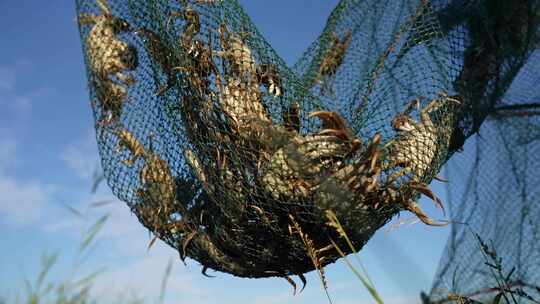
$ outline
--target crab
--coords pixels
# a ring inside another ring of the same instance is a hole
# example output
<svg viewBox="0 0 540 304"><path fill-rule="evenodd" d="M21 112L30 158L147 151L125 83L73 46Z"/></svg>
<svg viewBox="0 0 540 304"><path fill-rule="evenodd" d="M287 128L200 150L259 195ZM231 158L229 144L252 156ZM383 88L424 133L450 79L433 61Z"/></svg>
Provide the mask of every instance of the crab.
<svg viewBox="0 0 540 304"><path fill-rule="evenodd" d="M263 104L260 97L260 92L257 86L251 83L246 83L234 77L227 77L226 82L220 93L220 104L222 109L238 129L244 129L249 128L250 124L255 121L264 121L269 122L269 117Z"/></svg>
<svg viewBox="0 0 540 304"><path fill-rule="evenodd" d="M167 21L167 28L171 22L173 18L180 18L185 20L185 24L183 30L181 38L182 46L187 49L191 48L192 42L196 35L199 34L201 27L199 14L187 3L187 1L183 0L185 10L181 11L173 11L171 12Z"/></svg>
<svg viewBox="0 0 540 304"><path fill-rule="evenodd" d="M118 138L118 143L115 152L120 153L123 149L127 149L131 153L131 158L127 159L128 160L123 160L123 163L128 166L132 166L138 158L143 157L146 153L144 147L136 137L132 133L125 129L121 128L115 130L114 133Z"/></svg>
<svg viewBox="0 0 540 304"><path fill-rule="evenodd" d="M431 119L429 114L449 102L460 104L460 101L441 92L438 97L430 102L424 109L420 110L420 102L417 98L407 106L403 113L399 113L392 121L392 125L398 134L397 138L389 142L384 148L388 153L387 162L382 166L386 170L401 167L402 169L388 176L385 183L385 197L394 197L389 201L401 203L407 209L416 215L425 224L437 226L443 226L448 223L436 223L425 214L413 198L418 193L425 195L433 200L437 206L444 210L442 203L423 181L437 154L437 145L440 129ZM420 121L415 121L409 114L415 107L420 111ZM397 185L393 182L406 175L410 175L410 180Z"/></svg>
<svg viewBox="0 0 540 304"><path fill-rule="evenodd" d="M158 213L164 212L166 214L170 213L175 197L175 184L168 163L152 150L152 140L150 140L150 149L147 151L137 138L130 131L123 129L119 129L114 132L119 140L115 151L119 152L126 148L131 154L131 158L123 161L126 166L132 166L136 160L140 158L144 159L145 163L139 173L139 176L142 186L137 192L143 201L151 203L159 208Z"/></svg>
<svg viewBox="0 0 540 304"><path fill-rule="evenodd" d="M120 81L126 85L131 85L134 81L132 76L124 74L128 70L133 70L137 68L138 64L137 50L134 46L119 39L117 35L122 32L127 32L131 31L130 25L123 19L112 15L110 9L105 0L95 0L103 14L97 15L83 14L79 15L79 21L81 25L91 24L93 26L88 35L86 41L86 50L91 71L103 80L110 76L114 76Z"/></svg>
<svg viewBox="0 0 540 304"><path fill-rule="evenodd" d="M127 94L127 89L123 86L112 81L107 79L103 80L96 76L92 79L92 83L95 90L96 96L99 101L104 112L109 116L101 122L105 124L117 121L120 118L124 102L126 98Z"/></svg>
<svg viewBox="0 0 540 304"><path fill-rule="evenodd" d="M109 123L117 120L120 116L125 98L127 94L127 87L133 85L134 79L132 75L129 75L125 72L135 70L138 65L138 56L136 48L132 45L120 40L117 35L122 32L127 32L131 30L130 25L123 19L113 16L109 7L105 0L95 0L103 14L100 15L80 14L78 19L81 25L93 25L87 37L85 45L93 85L96 90L96 94L104 111L108 112L109 118L103 121ZM113 75L116 79L109 78Z"/></svg>
<svg viewBox="0 0 540 304"><path fill-rule="evenodd" d="M212 57L212 52L210 48L206 47L203 41L197 39L192 42L192 46L187 53L189 56L189 64L186 66L178 66L172 69L186 74L187 78L191 83L193 88L195 88L201 96L206 96L212 93L209 89L211 81L208 78L213 74L218 75L218 70Z"/></svg>
<svg viewBox="0 0 540 304"><path fill-rule="evenodd" d="M325 76L333 76L336 72L339 67L343 62L346 52L349 46L352 35L352 31L349 30L341 40L334 32L331 45L324 55L318 72L318 80Z"/></svg>
<svg viewBox="0 0 540 304"><path fill-rule="evenodd" d="M266 86L268 93L273 95L277 97L282 96L283 90L281 82L277 68L274 64L262 64L257 67L257 74L258 82Z"/></svg>
<svg viewBox="0 0 540 304"><path fill-rule="evenodd" d="M275 199L296 196L307 197L310 192L317 188L321 178L323 179L337 170L342 165L344 160L361 146L361 141L355 138L343 119L335 112L316 111L311 113L309 117L317 117L323 121L323 130L317 133L303 136L296 134L282 147L275 152L264 167L262 180L265 188Z"/></svg>
<svg viewBox="0 0 540 304"><path fill-rule="evenodd" d="M459 100L449 97L445 93L440 93L438 98L431 101L424 109L420 110L420 102L417 98L409 104L403 113L399 113L392 121L392 125L398 134L397 139L389 142L386 146L389 152L388 162L385 168L402 167L402 170L396 172L389 176L388 184L407 174L411 174L413 182L421 180L428 171L437 153L438 128L433 122L430 117L430 113L436 110L448 101L460 104ZM409 114L415 107L420 111L420 122L414 120Z"/></svg>
<svg viewBox="0 0 540 304"><path fill-rule="evenodd" d="M287 109L283 110L282 114L282 118L284 123L284 126L287 131L291 131L297 133L299 133L301 125L300 110L298 103L292 103Z"/></svg>
<svg viewBox="0 0 540 304"><path fill-rule="evenodd" d="M269 139L261 136L261 132L266 132L270 130L275 130L272 121L262 100L262 94L257 74L257 65L250 49L248 45L244 43L239 34L229 32L224 24L219 29L221 44L221 50L212 52L222 58L224 66L224 74L223 83L220 75L216 75L216 84L219 89L219 106L223 113L242 140L236 143L242 145L249 143L258 142Z"/></svg>
<svg viewBox="0 0 540 304"><path fill-rule="evenodd" d="M185 8L183 11L174 11L170 13L167 23L167 28L173 18L183 18L185 22L181 37L181 45L188 56L188 64L185 66L176 66L171 70L186 73L194 88L195 87L202 96L209 93L207 89L211 83L207 78L213 73L217 74L217 68L213 60L212 50L201 40L194 38L200 33L201 29L200 17L198 13L188 4L187 0L182 0L181 2ZM211 33L207 36L211 39ZM208 45L212 44L210 39ZM197 3L201 5L206 3Z"/></svg>
<svg viewBox="0 0 540 304"><path fill-rule="evenodd" d="M134 32L144 39L145 46L151 59L160 67L166 76L166 84L160 86L156 92L157 97L162 94L175 85L176 79L174 72L174 68L177 64L177 59L167 45L166 45L158 34L146 28L141 28Z"/></svg>
<svg viewBox="0 0 540 304"><path fill-rule="evenodd" d="M240 35L233 32L229 32L224 24L222 24L219 29L221 44L221 49L223 50L213 52L218 56L226 60L230 69L229 73L234 77L245 77L250 81L254 81L257 77L257 68L253 54L249 46L244 41L245 37L249 36L249 34Z"/></svg>
<svg viewBox="0 0 540 304"><path fill-rule="evenodd" d="M161 211L167 214L171 211L175 198L175 184L168 163L162 159L154 152L148 152L144 154L145 164L142 168L139 175L143 190L141 195L145 196L146 200L150 201L159 207Z"/></svg>

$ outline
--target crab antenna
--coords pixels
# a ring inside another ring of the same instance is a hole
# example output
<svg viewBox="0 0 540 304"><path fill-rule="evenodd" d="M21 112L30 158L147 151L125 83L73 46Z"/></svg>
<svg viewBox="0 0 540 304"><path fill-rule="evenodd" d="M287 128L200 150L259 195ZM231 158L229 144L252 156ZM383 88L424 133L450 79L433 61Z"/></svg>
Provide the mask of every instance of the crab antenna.
<svg viewBox="0 0 540 304"><path fill-rule="evenodd" d="M99 7L103 12L107 14L111 14L111 10L107 2L107 0L96 0L96 2Z"/></svg>

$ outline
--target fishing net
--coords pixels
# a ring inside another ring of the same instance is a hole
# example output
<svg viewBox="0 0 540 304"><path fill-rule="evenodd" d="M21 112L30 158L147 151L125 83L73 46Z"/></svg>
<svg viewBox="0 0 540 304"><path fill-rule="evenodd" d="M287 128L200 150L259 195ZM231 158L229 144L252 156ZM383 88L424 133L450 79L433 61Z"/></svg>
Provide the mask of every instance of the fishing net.
<svg viewBox="0 0 540 304"><path fill-rule="evenodd" d="M463 152L456 155L447 163L446 172L451 182L448 188L451 217L458 224L454 224L431 291L432 303L449 303L449 294L459 294L486 303L491 303L502 287L515 292L515 302L507 295L511 303L534 303L526 295L538 301L540 297L540 225L538 221L540 217L540 189L539 185L540 155L540 89L537 85L540 62L540 51L532 54L502 98L502 103L491 112L477 135L468 140ZM488 252L495 253L497 258L489 257ZM517 290L525 292L520 297ZM488 247L482 250L482 243Z"/></svg>
<svg viewBox="0 0 540 304"><path fill-rule="evenodd" d="M364 1L342 0L333 11L323 32L291 69L257 30L236 0L131 1L77 0L77 10L100 154L107 182L117 196L128 204L143 225L180 253L180 258L190 257L203 265L203 274L208 268L243 277L295 276L322 267L353 251L359 250L381 226L404 209L414 213L426 224L439 225L425 215L415 201L423 194L440 203L427 186L450 156L475 132L501 99L534 48L536 33L536 1L469 1ZM347 246L346 234L354 246Z"/></svg>

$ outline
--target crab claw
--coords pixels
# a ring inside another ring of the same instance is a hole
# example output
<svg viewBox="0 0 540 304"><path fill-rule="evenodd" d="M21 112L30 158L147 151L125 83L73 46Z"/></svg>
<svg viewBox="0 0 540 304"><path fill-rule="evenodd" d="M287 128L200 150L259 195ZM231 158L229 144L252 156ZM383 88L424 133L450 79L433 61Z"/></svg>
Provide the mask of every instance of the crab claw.
<svg viewBox="0 0 540 304"><path fill-rule="evenodd" d="M382 139L382 135L380 133L376 133L371 140L371 141L367 147L366 150L366 154L369 155L374 155L378 151L377 147L379 146Z"/></svg>
<svg viewBox="0 0 540 304"><path fill-rule="evenodd" d="M448 183L449 183L449 180L442 178L438 176L434 176L433 179L441 182Z"/></svg>
<svg viewBox="0 0 540 304"><path fill-rule="evenodd" d="M282 112L282 116L283 118L285 128L289 130L290 131L294 131L299 132L300 130L301 123L300 118L300 108L298 104L297 103L293 103L290 107Z"/></svg>
<svg viewBox="0 0 540 304"><path fill-rule="evenodd" d="M399 131L406 132L410 132L414 130L414 126L410 123L410 117L406 115L402 114L399 114L393 119L392 124L394 130Z"/></svg>
<svg viewBox="0 0 540 304"><path fill-rule="evenodd" d="M342 129L346 128L346 124L344 120L340 117L338 113L334 112L326 111L314 111L316 112L311 112L308 117L317 117L322 120L324 130L325 129Z"/></svg>
<svg viewBox="0 0 540 304"><path fill-rule="evenodd" d="M183 241L182 247L182 251L180 253L181 260L184 261L186 256L187 256L187 248L190 243L197 233L197 231L191 231L186 237Z"/></svg>
<svg viewBox="0 0 540 304"><path fill-rule="evenodd" d="M293 279L291 278L292 277L286 276L284 278L293 288L293 296L296 295L297 286Z"/></svg>
<svg viewBox="0 0 540 304"><path fill-rule="evenodd" d="M346 132L342 130L330 129L325 129L319 132L320 135L327 135L336 137L344 140L348 140L349 138L349 134Z"/></svg>
<svg viewBox="0 0 540 304"><path fill-rule="evenodd" d="M448 96L447 94L443 92L440 92L438 93L439 97L443 98L449 101L451 101L459 105L462 103L459 99L458 100L459 95Z"/></svg>
<svg viewBox="0 0 540 304"><path fill-rule="evenodd" d="M270 85L268 91L272 94L277 97L280 97L282 94L280 86L276 84L273 80L270 80Z"/></svg>
<svg viewBox="0 0 540 304"><path fill-rule="evenodd" d="M400 115L409 116L411 111L415 108L418 110L420 110L420 99L418 98L416 98L410 102L406 107L402 114Z"/></svg>
<svg viewBox="0 0 540 304"><path fill-rule="evenodd" d="M106 14L111 14L111 10L108 4L108 1L104 0L96 0L96 3L102 12Z"/></svg>
<svg viewBox="0 0 540 304"><path fill-rule="evenodd" d="M373 171L376 169L377 162L379 159L380 155L380 151L378 148L380 144L382 137L381 133L376 133L375 136L374 136L366 149L365 156L366 154L369 158L370 166L370 170Z"/></svg>
<svg viewBox="0 0 540 304"><path fill-rule="evenodd" d="M332 135L343 139L350 140L354 137L352 133L348 127L346 122L339 114L335 112L325 111L317 111L309 113L308 117L317 117L322 120L322 125L323 129L319 134L326 135Z"/></svg>
<svg viewBox="0 0 540 304"><path fill-rule="evenodd" d="M421 221L427 225L434 226L445 226L449 224L447 223L438 223L434 221L430 218L425 213L419 206L416 202L412 201L405 206L407 210L415 214Z"/></svg>
<svg viewBox="0 0 540 304"><path fill-rule="evenodd" d="M202 274L203 275L210 278L214 278L215 276L210 275L206 273L209 268L206 266L204 266L201 272Z"/></svg>
<svg viewBox="0 0 540 304"><path fill-rule="evenodd" d="M276 90L275 88L276 94L277 97L282 96L282 90L280 86L276 85Z"/></svg>
<svg viewBox="0 0 540 304"><path fill-rule="evenodd" d="M441 200L428 188L425 184L416 182L411 182L409 186L413 189L425 195L434 201L437 206L442 210L444 215L446 215L444 207Z"/></svg>
<svg viewBox="0 0 540 304"><path fill-rule="evenodd" d="M298 274L298 276L303 284L302 289L301 287L300 294L303 291L307 284L307 281L304 275L302 274Z"/></svg>

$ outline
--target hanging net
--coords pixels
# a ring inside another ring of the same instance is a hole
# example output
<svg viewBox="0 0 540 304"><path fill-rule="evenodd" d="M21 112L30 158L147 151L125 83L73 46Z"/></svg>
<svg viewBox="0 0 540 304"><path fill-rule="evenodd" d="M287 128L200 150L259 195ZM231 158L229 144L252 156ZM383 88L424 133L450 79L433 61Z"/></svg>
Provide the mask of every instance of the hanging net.
<svg viewBox="0 0 540 304"><path fill-rule="evenodd" d="M540 189L539 184L540 152L540 88L536 85L539 79L540 61L540 52L536 51L531 55L502 99L502 103L492 111L480 129L479 134L469 139L463 152L456 155L447 164L446 171L448 178L452 181L448 188L451 217L458 224L454 224L431 291L432 303L449 303L449 294L464 295L484 303L491 303L498 293L497 287L503 287L516 292L520 290L537 301L540 297L540 225ZM522 295L515 297L517 301L512 303L537 303ZM497 259L486 256L486 250L482 250L481 242L488 246L488 252L496 253ZM502 281L497 269L485 263L494 264L498 258L501 267L500 272L504 276Z"/></svg>
<svg viewBox="0 0 540 304"><path fill-rule="evenodd" d="M497 105L536 46L537 1L380 1L341 0L332 13L323 32L293 67L288 67L270 46L236 0L153 0L149 1L109 0L77 0L77 10L100 154L106 178L115 195L127 203L143 225L185 257L197 260L203 267L243 277L296 276L332 263L340 257L338 246L346 254L352 252L342 235L347 234L358 251L381 226L404 209L414 213L426 224L440 225L425 215L416 201L423 194L442 204L427 187L448 158L474 133ZM334 211L344 231L328 223L328 210Z"/></svg>

